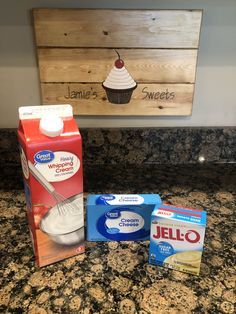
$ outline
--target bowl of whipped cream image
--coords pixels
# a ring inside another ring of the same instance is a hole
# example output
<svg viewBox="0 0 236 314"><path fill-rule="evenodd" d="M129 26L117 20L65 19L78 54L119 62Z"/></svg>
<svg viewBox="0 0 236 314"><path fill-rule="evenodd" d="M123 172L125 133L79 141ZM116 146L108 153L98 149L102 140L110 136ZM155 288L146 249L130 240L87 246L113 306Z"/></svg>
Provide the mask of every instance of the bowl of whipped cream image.
<svg viewBox="0 0 236 314"><path fill-rule="evenodd" d="M102 85L106 92L107 97L109 102L115 104L125 104L129 103L134 89L137 87L137 84L131 76L125 67L124 62L120 57L119 53L115 50L118 56L118 58L115 62L113 67L105 80Z"/></svg>
<svg viewBox="0 0 236 314"><path fill-rule="evenodd" d="M78 244L84 241L84 226L83 203L83 195L82 193L67 199L59 204L61 208L58 208L58 205L53 206L45 215L42 219L40 223L40 230L45 233L56 243L62 245L73 245Z"/></svg>

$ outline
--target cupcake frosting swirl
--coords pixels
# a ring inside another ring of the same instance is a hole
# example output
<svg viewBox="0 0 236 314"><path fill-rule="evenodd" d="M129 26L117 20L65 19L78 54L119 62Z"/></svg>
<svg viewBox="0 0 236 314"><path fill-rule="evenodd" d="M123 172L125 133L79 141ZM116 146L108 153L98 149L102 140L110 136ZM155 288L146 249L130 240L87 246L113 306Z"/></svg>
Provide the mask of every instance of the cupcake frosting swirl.
<svg viewBox="0 0 236 314"><path fill-rule="evenodd" d="M122 69L121 67L120 69L114 66L108 75L106 79L103 83L103 86L112 89L116 89L121 90L128 89L132 88L136 86L136 83L123 65Z"/></svg>

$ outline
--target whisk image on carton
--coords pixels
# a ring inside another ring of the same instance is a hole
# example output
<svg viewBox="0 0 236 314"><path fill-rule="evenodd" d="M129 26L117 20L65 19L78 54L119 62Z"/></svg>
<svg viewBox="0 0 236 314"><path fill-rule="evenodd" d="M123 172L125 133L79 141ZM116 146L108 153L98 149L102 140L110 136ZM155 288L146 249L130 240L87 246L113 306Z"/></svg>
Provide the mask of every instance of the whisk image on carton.
<svg viewBox="0 0 236 314"><path fill-rule="evenodd" d="M23 107L19 108L20 122L18 132L18 137L20 145L20 152L26 198L29 227L37 262L39 266L44 266L79 253L84 251L84 228L83 205L83 184L82 161L82 140L76 122L73 118L72 107L69 105L56 105L54 106L41 106Z"/></svg>

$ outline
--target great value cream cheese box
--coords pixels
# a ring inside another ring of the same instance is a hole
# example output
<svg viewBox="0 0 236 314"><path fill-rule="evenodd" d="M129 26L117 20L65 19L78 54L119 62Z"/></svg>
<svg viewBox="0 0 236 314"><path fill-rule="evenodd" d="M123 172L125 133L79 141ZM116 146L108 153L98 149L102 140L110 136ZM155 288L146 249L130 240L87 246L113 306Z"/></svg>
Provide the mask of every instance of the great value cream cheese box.
<svg viewBox="0 0 236 314"><path fill-rule="evenodd" d="M150 233L150 226L151 214L155 206L161 204L161 200L158 194L105 194L101 195L89 195L87 203L87 241L126 241L145 240L149 239Z"/></svg>
<svg viewBox="0 0 236 314"><path fill-rule="evenodd" d="M185 272L197 275L199 275L200 270L201 258L203 249L206 223L206 212L198 210L178 207L167 205L163 205L159 206L156 206L152 214L151 221L150 246L149 257L149 263L156 265L162 266Z"/></svg>

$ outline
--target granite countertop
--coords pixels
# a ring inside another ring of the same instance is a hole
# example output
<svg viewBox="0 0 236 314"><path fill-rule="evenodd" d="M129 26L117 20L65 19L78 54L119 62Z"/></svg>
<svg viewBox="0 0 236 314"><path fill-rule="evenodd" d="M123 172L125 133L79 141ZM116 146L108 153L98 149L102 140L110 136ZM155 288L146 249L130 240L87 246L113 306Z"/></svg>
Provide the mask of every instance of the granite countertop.
<svg viewBox="0 0 236 314"><path fill-rule="evenodd" d="M132 242L86 243L86 252L55 264L41 268L36 267L27 224L24 194L20 178L13 182L11 175L0 183L0 200L1 234L0 241L1 269L0 312L5 313L80 313L84 314L109 313L137 314L180 313L234 313L235 296L234 291L236 278L235 271L235 251L232 244L236 242L233 215L236 205L235 195L236 177L235 165L214 164L209 166L193 165L173 166L145 165L121 167L117 165L98 167L86 167L85 176L85 191L91 193L159 193L164 201L174 204L206 209L208 216L205 242L200 277L147 264L149 242Z"/></svg>

